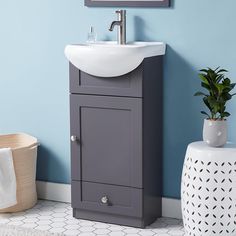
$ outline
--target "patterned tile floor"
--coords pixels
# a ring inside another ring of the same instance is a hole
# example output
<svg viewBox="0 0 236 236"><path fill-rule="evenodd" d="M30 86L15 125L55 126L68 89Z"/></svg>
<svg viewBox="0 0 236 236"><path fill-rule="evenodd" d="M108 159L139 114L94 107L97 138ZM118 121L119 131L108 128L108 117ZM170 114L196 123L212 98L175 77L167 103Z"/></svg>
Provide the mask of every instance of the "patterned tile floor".
<svg viewBox="0 0 236 236"><path fill-rule="evenodd" d="M145 229L141 229L110 224L89 221L83 220L78 220L72 217L72 210L70 204L48 201L39 201L37 205L33 208L29 210L23 212L10 214L0 214L0 224L3 224L19 226L26 228L30 228L57 233L62 233L66 235L91 236L155 236L180 236L184 235L183 225L181 220L165 218L158 219L155 223Z"/></svg>

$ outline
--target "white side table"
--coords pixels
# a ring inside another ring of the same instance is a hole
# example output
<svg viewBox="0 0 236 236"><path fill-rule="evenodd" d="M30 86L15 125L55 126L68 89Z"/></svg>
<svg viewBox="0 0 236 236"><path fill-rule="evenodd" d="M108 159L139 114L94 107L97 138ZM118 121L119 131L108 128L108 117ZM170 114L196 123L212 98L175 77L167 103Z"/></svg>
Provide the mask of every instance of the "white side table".
<svg viewBox="0 0 236 236"><path fill-rule="evenodd" d="M205 142L195 142L190 144L187 149L182 175L181 190L181 197L183 220L186 233L186 236L227 236L236 235L236 145L228 144L221 148L217 148L209 147Z"/></svg>

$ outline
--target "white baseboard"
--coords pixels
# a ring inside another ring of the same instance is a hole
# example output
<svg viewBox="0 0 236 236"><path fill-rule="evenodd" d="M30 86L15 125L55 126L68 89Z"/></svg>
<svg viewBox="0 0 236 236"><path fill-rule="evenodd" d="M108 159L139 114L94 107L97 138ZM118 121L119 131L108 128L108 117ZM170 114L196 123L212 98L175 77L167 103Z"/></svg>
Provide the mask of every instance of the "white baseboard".
<svg viewBox="0 0 236 236"><path fill-rule="evenodd" d="M181 201L177 199L166 198L162 198L162 215L163 217L167 217L179 219L182 219L181 205Z"/></svg>
<svg viewBox="0 0 236 236"><path fill-rule="evenodd" d="M69 184L63 184L48 182L38 181L36 182L38 197L39 199L43 199L47 200L63 202L70 203L71 201L71 185Z"/></svg>
<svg viewBox="0 0 236 236"><path fill-rule="evenodd" d="M71 185L69 184L65 184L53 183L49 182L37 181L37 190L39 199L42 199L56 201L70 203L71 201ZM171 218L182 219L181 208L181 204L180 200L168 198L162 198L162 216Z"/></svg>

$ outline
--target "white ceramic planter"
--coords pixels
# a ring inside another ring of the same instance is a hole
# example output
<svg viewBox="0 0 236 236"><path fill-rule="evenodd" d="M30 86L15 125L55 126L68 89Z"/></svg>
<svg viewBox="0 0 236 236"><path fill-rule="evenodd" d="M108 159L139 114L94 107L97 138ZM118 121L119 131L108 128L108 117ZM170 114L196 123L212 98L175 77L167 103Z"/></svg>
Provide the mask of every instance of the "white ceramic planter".
<svg viewBox="0 0 236 236"><path fill-rule="evenodd" d="M205 142L196 142L190 144L187 150L182 174L181 191L181 197L183 220L186 233L185 236L236 236L236 153L236 147L232 145L226 144L224 148L216 148L208 146Z"/></svg>
<svg viewBox="0 0 236 236"><path fill-rule="evenodd" d="M214 120L205 119L204 121L203 132L203 140L210 146L215 147L219 147L225 145L227 141L227 121L225 120L218 120L214 121Z"/></svg>

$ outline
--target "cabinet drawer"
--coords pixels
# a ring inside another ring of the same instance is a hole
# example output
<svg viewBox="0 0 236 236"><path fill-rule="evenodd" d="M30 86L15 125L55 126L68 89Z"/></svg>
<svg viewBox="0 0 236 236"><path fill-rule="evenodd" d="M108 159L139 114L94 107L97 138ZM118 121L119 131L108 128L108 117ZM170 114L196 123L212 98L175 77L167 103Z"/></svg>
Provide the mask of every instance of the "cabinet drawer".
<svg viewBox="0 0 236 236"><path fill-rule="evenodd" d="M142 64L138 68L131 72L122 76L116 77L106 78L102 77L98 77L90 75L81 71L71 64L70 65L70 93L87 94L102 95L121 96L138 97L142 97Z"/></svg>
<svg viewBox="0 0 236 236"><path fill-rule="evenodd" d="M123 215L137 217L142 217L142 189L130 188L129 187L117 186L102 184L88 182L72 181L72 207L74 208L86 210L96 211L113 214ZM107 197L108 201L107 203L104 203Z"/></svg>

